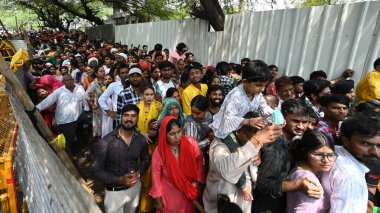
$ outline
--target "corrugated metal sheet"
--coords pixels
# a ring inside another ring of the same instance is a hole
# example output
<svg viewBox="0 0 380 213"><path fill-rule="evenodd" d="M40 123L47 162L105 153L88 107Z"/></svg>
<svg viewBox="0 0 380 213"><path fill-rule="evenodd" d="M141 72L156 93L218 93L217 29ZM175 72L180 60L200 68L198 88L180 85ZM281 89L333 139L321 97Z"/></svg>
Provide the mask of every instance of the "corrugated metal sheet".
<svg viewBox="0 0 380 213"><path fill-rule="evenodd" d="M66 168L45 140L39 135L25 111L25 109L17 95L15 89L8 85L6 89L12 105L14 115L19 126L18 130L16 146L14 157L14 164L17 182L20 185L27 204L28 212L35 213L58 213L62 212L73 213L83 213L85 212L98 213L102 212L91 196L85 191L81 185L75 178Z"/></svg>
<svg viewBox="0 0 380 213"><path fill-rule="evenodd" d="M347 68L355 69L356 73L354 80L358 80L369 71L373 70L372 64L376 58L380 57L380 1L375 2L364 2L329 6L255 12L249 12L226 16L224 32L209 32L209 26L206 21L197 19L188 19L181 21L163 21L149 23L115 26L115 41L130 45L146 44L151 48L157 43L161 43L164 47L173 50L178 42L184 42L189 46L189 50L195 54L197 60L206 65L215 65L218 61L225 60L231 62L239 63L241 58L261 59L270 64L276 64L284 75L300 75L306 78L314 70L324 69L330 78L335 77Z"/></svg>
<svg viewBox="0 0 380 213"><path fill-rule="evenodd" d="M114 32L114 26L111 24L104 24L106 25L95 26L90 28L86 28L86 30L85 31L89 39L103 39L109 42L114 42L115 35Z"/></svg>

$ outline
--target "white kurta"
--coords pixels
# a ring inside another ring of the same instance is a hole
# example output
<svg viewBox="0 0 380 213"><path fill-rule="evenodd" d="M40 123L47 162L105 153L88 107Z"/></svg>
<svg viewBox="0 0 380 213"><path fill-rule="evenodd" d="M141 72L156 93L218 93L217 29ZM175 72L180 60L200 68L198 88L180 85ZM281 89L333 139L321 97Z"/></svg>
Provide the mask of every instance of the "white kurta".
<svg viewBox="0 0 380 213"><path fill-rule="evenodd" d="M219 112L213 116L213 122L210 126L213 130L216 137L220 138L224 138L228 136L232 132L239 128L245 114L251 111L257 112L260 108L265 115L270 115L273 113L273 109L268 106L267 103L262 94L256 95L252 101L249 100L242 85L240 85L231 90L228 94L223 102Z"/></svg>
<svg viewBox="0 0 380 213"><path fill-rule="evenodd" d="M240 193L238 188L235 185L238 181L244 171L246 172L246 185L250 190L252 187L252 171L249 170L252 165L252 160L258 153L256 148L251 142L247 142L244 146L238 148L237 152L231 153L227 145L220 141L221 140L217 138L211 143L209 153L210 158L209 165L209 170L206 181L206 187L203 196L204 207L207 213L217 213L217 196L220 194L225 194L229 197L231 202L235 203L241 207L244 212L250 213L252 201L245 201Z"/></svg>
<svg viewBox="0 0 380 213"><path fill-rule="evenodd" d="M123 86L120 80L115 82L111 83L98 99L98 102L100 107L102 111L102 137L103 137L113 130L113 121L114 119L108 116L105 111L109 110L117 112L117 98L120 93L123 89Z"/></svg>
<svg viewBox="0 0 380 213"><path fill-rule="evenodd" d="M102 138L108 134L108 133L112 132L113 128L113 120L112 118L108 116L106 112L102 111ZM107 102L110 109L111 107L112 109L112 102L111 98L108 98Z"/></svg>
<svg viewBox="0 0 380 213"><path fill-rule="evenodd" d="M103 111L111 110L116 112L117 108L117 98L120 93L123 89L123 86L121 82L120 81L116 81L112 83L107 87L107 88L102 94L99 98L98 103L99 101L99 105ZM111 96L112 102L112 108L110 108L107 102L108 98L110 98Z"/></svg>
<svg viewBox="0 0 380 213"><path fill-rule="evenodd" d="M323 188L330 198L330 205L331 203L330 211L331 213L348 212L366 212L367 208L368 195L368 191L365 177L365 173L369 172L369 169L352 156L344 147L339 146L335 146L335 151L338 156L330 172L323 173L321 177L321 181Z"/></svg>

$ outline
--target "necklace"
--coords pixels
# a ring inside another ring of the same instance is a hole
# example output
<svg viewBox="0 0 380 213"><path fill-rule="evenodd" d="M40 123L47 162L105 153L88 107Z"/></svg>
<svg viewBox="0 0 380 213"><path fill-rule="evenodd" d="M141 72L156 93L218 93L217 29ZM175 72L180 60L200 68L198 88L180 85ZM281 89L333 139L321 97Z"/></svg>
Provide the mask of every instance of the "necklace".
<svg viewBox="0 0 380 213"><path fill-rule="evenodd" d="M179 152L178 148L179 147L175 148L170 147L171 150L173 154L177 157L179 156Z"/></svg>

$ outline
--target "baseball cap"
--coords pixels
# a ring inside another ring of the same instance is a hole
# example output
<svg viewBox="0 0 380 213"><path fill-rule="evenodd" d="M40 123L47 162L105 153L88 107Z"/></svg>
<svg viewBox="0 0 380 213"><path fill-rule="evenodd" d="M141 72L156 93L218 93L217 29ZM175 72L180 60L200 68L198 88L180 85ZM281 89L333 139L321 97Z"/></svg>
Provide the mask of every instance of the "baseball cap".
<svg viewBox="0 0 380 213"><path fill-rule="evenodd" d="M131 69L130 69L128 74L130 75L136 73L142 75L143 75L141 69L135 67Z"/></svg>

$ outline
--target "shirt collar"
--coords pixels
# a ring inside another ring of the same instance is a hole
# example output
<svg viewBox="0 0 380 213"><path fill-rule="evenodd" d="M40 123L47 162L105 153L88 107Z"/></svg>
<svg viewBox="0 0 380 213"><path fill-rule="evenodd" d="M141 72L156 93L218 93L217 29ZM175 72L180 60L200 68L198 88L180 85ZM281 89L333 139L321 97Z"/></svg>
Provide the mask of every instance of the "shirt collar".
<svg viewBox="0 0 380 213"><path fill-rule="evenodd" d="M339 159L339 157L341 157L350 161L354 164L359 171L365 173L369 172L369 170L364 164L360 162L350 153L343 147L341 146L335 146L335 151L337 154Z"/></svg>
<svg viewBox="0 0 380 213"><path fill-rule="evenodd" d="M120 126L116 126L118 127L116 128L112 131L112 135L113 135L118 138L122 138L121 137L119 133L119 129L121 128L121 125L118 125ZM136 129L134 129L133 134L134 136L136 133Z"/></svg>
<svg viewBox="0 0 380 213"><path fill-rule="evenodd" d="M75 84L74 90L72 92L68 89L67 89L65 85L63 86L65 90L70 92L73 93L74 93L79 86Z"/></svg>

